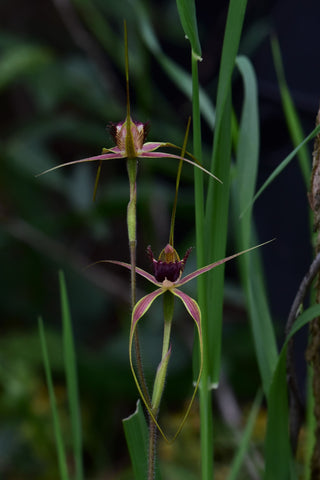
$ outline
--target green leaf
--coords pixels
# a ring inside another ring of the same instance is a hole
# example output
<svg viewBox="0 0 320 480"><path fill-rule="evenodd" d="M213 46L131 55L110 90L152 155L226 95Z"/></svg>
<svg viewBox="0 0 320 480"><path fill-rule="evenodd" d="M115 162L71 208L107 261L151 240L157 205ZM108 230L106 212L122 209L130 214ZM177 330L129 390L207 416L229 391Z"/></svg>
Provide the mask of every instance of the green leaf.
<svg viewBox="0 0 320 480"><path fill-rule="evenodd" d="M245 57L238 57L236 62L244 82L244 99L239 131L236 159L236 171L233 188L234 225L238 249L242 250L248 247L250 243L256 242L252 229L252 220L251 209L239 220L240 212L251 202L255 190L259 156L259 121L257 83L253 68L249 60ZM242 282L245 288L247 303L249 311L256 353L265 394L268 393L277 357L276 341L263 278L263 271L259 251L239 259Z"/></svg>
<svg viewBox="0 0 320 480"><path fill-rule="evenodd" d="M148 429L141 405L140 401L138 401L136 411L129 417L123 420L123 425L126 439L132 464L135 480L145 480L148 469Z"/></svg>
<svg viewBox="0 0 320 480"><path fill-rule="evenodd" d="M219 132L221 126L219 126L230 89L231 85L231 79L236 57L238 51L244 18L247 2L247 0L231 0L229 7L226 28L224 38L218 84L218 90L216 106L217 110L217 117L218 117L216 129L216 136ZM214 151L213 154L212 165L219 161ZM218 146L218 138L214 143L214 150Z"/></svg>
<svg viewBox="0 0 320 480"><path fill-rule="evenodd" d="M253 199L246 207L242 212L241 216L245 214L247 210L251 207L264 191L276 178L280 174L296 155L303 146L305 145L317 135L320 133L320 125L314 128L309 135L286 157L270 175L255 195Z"/></svg>
<svg viewBox="0 0 320 480"><path fill-rule="evenodd" d="M65 451L62 432L60 424L53 383L49 359L48 350L46 342L45 333L42 319L40 317L38 320L39 331L45 371L48 388L53 420L54 432L56 444L59 466L60 474L62 480L69 480L68 470Z"/></svg>
<svg viewBox="0 0 320 480"><path fill-rule="evenodd" d="M278 80L283 108L288 128L292 141L294 147L297 147L303 140L305 136L303 132L302 126L292 99L285 77L282 60L280 48L277 38L274 35L271 39L272 54ZM309 188L311 171L310 166L310 156L308 150L305 145L300 148L297 154L302 172L307 188Z"/></svg>
<svg viewBox="0 0 320 480"><path fill-rule="evenodd" d="M197 56L200 61L201 59L201 47L198 32L196 15L195 0L176 0L178 10L181 22L185 33L191 44L193 54Z"/></svg>
<svg viewBox="0 0 320 480"><path fill-rule="evenodd" d="M244 85L244 98L238 135L236 169L236 179L238 194L237 202L240 204L240 208L248 204L252 198L255 190L258 166L260 135L259 126L258 98L256 77L251 62L247 57L239 56L236 60L236 64L241 74ZM251 218L251 212L247 212L249 213L242 219L241 226L243 241L240 249L247 248L250 240Z"/></svg>
<svg viewBox="0 0 320 480"><path fill-rule="evenodd" d="M265 480L289 480L291 477L290 473L292 461L292 455L290 446L288 428L289 430L288 421L289 417L288 410L288 403L286 379L286 348L284 348L279 357L278 363L276 368L268 397L268 419L266 439L265 458L266 463Z"/></svg>
<svg viewBox="0 0 320 480"><path fill-rule="evenodd" d="M211 170L222 180L223 184L217 186L210 182L208 190L205 215L206 229L207 257L206 264L225 256L228 222L230 187L231 137L231 78L239 45L247 0L230 0L219 74L216 108L216 123L211 166ZM207 283L208 299L207 312L214 312L214 319L208 320L208 332L204 333L207 327L203 326L203 335L208 334L208 352L210 352L210 375L213 385L218 382L220 369L222 318L223 288L224 282L224 267L211 272Z"/></svg>
<svg viewBox="0 0 320 480"><path fill-rule="evenodd" d="M185 94L187 98L192 99L192 79L189 73L188 73L166 55L162 50L151 24L150 19L146 12L144 5L140 1L136 0L135 5L136 20L139 24L139 31L146 46L152 53L168 76L179 89ZM203 89L200 89L200 106L202 115L211 129L213 129L215 120L215 109L210 99Z"/></svg>
<svg viewBox="0 0 320 480"><path fill-rule="evenodd" d="M60 270L59 275L61 302L63 333L64 355L66 379L72 430L73 449L75 462L75 480L83 480L82 445L82 433L80 411L80 406L78 390L77 372L75 351L73 337L72 326L69 305L66 286L64 274Z"/></svg>
<svg viewBox="0 0 320 480"><path fill-rule="evenodd" d="M214 134L219 136L214 154L222 161L217 162L215 170L223 181L223 185L219 185L220 188L211 188L213 182L210 182L208 192L208 199L205 217L205 235L206 241L205 248L207 257L206 264L225 257L229 214L230 184L231 142L231 94L229 93L223 113L223 118L219 122L219 133ZM207 317L207 322L203 321L203 336L204 342L207 342L208 362L208 370L211 381L213 387L218 384L220 372L221 352L222 319L223 301L224 276L225 266L223 265L209 273L208 273L206 285L207 295L207 308L208 316L204 316L204 321Z"/></svg>

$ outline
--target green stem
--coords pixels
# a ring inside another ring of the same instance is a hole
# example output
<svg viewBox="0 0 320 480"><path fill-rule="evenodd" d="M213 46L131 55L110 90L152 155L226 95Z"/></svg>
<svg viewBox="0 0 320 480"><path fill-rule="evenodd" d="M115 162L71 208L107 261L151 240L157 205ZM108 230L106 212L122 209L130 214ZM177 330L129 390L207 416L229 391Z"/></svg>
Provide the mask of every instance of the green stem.
<svg viewBox="0 0 320 480"><path fill-rule="evenodd" d="M208 349L208 337L206 289L205 276L199 276L197 280L198 294L198 300L202 316L203 350L203 370L199 390L200 404L201 444L202 480L208 480L213 478L213 423L211 407L210 379L208 365L209 360ZM195 185L195 214L196 234L197 256L197 266L200 268L205 265L204 217L204 199L203 174L201 170L195 169L194 175ZM202 154L201 139L201 127L199 97L198 66L197 59L192 54L193 113L193 133L194 155L201 161ZM197 356L199 351L194 351Z"/></svg>

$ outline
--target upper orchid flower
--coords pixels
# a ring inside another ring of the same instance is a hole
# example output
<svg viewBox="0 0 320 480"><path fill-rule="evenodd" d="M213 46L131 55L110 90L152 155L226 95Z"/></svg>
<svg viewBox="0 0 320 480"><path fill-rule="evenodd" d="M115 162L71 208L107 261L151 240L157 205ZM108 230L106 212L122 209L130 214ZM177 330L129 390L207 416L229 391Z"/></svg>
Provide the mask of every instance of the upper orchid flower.
<svg viewBox="0 0 320 480"><path fill-rule="evenodd" d="M178 435L188 415L194 399L199 384L202 371L203 359L203 349L201 319L201 312L198 303L192 298L181 290L180 287L202 274L236 257L265 244L258 245L230 256L199 269L183 277L182 274L191 249L189 248L181 261L172 245L168 244L161 252L158 260L155 259L150 246L146 249L151 260L154 274L153 275L136 266L136 273L145 278L157 287L154 291L141 298L135 305L132 312L129 345L129 354L130 364L136 385L150 415L165 439L167 439L156 418L160 400L163 389L166 370L171 352L171 348L169 344L171 323L171 316L169 322L165 320L165 329L167 328L169 332L163 334L165 339L167 337L162 354L162 359L157 372L153 395L151 404L145 397L142 391L133 366L132 355L132 346L135 330L139 321L149 309L156 298L162 295L172 294L174 297L178 297L183 303L187 311L195 322L199 338L200 350L200 367L198 376L192 397L182 421L174 437ZM117 264L131 270L131 265L123 262L111 260L106 260L102 262ZM164 300L169 300L168 295Z"/></svg>
<svg viewBox="0 0 320 480"><path fill-rule="evenodd" d="M200 164L189 152L185 153L191 158L185 158L184 154L180 155L157 151L159 148L166 147L174 148L183 151L181 148L169 142L146 142L147 135L149 130L148 124L132 120L130 113L129 82L129 67L127 45L127 31L125 22L125 65L126 81L127 113L126 118L123 122L115 123L111 123L110 130L116 145L115 147L107 148L103 148L101 155L94 156L61 164L46 170L39 174L39 176L63 167L75 164L98 161L99 163L94 190L94 199L95 197L100 174L102 160L119 159L136 160L139 158L170 158L182 160L199 168L212 177L222 183L218 178L200 165Z"/></svg>
<svg viewBox="0 0 320 480"><path fill-rule="evenodd" d="M200 165L199 163L189 152L185 153L191 158L186 158L179 155L156 150L162 147L168 147L177 149L181 151L181 148L169 142L146 142L147 135L149 130L147 123L133 121L130 115L129 103L128 102L127 115L126 119L122 122L110 125L110 132L115 142L116 146L102 149L102 154L64 163L48 169L40 173L38 176L51 172L62 167L89 162L99 162L99 167L95 185L96 190L100 174L101 162L105 160L118 159L158 158L170 158L182 160L200 169L221 183L217 177Z"/></svg>

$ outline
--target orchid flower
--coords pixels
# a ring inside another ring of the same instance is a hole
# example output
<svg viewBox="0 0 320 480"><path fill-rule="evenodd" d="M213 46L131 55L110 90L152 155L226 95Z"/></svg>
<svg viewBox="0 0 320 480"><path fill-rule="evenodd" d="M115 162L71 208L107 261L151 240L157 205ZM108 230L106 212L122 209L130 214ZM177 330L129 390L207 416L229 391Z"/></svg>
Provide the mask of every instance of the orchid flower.
<svg viewBox="0 0 320 480"><path fill-rule="evenodd" d="M203 348L201 318L201 312L198 303L192 298L181 290L180 287L202 274L230 260L265 244L270 242L268 242L255 246L210 264L195 271L182 278L182 274L191 249L189 248L181 261L175 249L169 244L162 250L158 259L156 260L150 247L147 248L147 252L152 262L153 275L136 266L136 273L145 278L157 288L139 300L135 305L132 312L129 342L129 355L130 365L134 379L140 395L152 419L157 426L164 439L170 443L178 436L184 424L189 413L199 385L202 371L203 361ZM200 351L200 364L199 373L191 399L179 427L173 438L169 440L160 426L156 418L162 393L163 391L166 372L171 351L171 347L169 343L173 306L173 297L179 298L194 321L196 326L199 339ZM158 368L154 385L153 395L151 401L147 400L140 385L133 366L132 353L132 346L134 334L139 321L146 313L157 298L164 294L164 305L166 312L165 316L164 337L162 354L162 358ZM120 261L110 260L104 260L103 262L119 265L131 270L131 265Z"/></svg>
<svg viewBox="0 0 320 480"><path fill-rule="evenodd" d="M145 142L149 131L149 124L132 120L130 112L129 81L129 71L127 31L125 22L125 63L126 85L127 109L127 115L123 122L109 124L109 129L116 146L102 149L102 154L78 160L67 162L48 169L37 175L40 176L60 168L76 164L99 161L98 171L95 182L94 193L93 197L95 198L100 175L102 161L116 159L124 159L137 161L138 158L170 158L182 160L200 169L221 183L223 183L217 177L200 165L197 159L190 152L184 152L191 158L185 158L183 149L170 142ZM179 149L182 155L177 155L161 151L156 151L160 148L169 148Z"/></svg>

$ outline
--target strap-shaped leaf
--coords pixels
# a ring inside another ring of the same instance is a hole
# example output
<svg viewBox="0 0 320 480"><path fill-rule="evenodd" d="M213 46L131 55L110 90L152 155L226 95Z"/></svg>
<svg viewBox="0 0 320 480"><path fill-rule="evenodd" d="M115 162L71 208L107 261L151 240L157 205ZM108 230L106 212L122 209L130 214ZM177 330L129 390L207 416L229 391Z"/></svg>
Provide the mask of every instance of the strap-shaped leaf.
<svg viewBox="0 0 320 480"><path fill-rule="evenodd" d="M198 33L196 14L195 1L193 0L177 0L177 6L180 17L181 22L185 33L191 44L192 51L194 55L196 55L197 59L201 61L201 48Z"/></svg>

